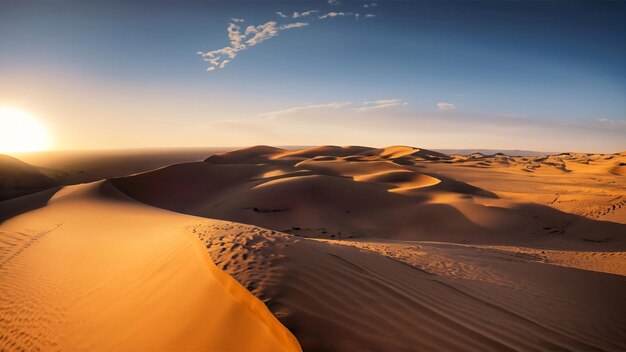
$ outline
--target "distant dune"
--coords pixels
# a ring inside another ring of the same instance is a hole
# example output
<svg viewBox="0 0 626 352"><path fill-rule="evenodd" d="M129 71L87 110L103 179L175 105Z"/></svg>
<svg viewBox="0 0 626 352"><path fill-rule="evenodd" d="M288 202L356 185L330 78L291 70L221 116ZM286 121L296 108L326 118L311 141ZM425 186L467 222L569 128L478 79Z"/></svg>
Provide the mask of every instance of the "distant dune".
<svg viewBox="0 0 626 352"><path fill-rule="evenodd" d="M475 153L480 153L486 155L492 155L500 153L505 154L511 156L533 156L556 155L562 152L545 152L541 151L519 150L497 149L436 149L436 151L446 154L456 154L467 155Z"/></svg>
<svg viewBox="0 0 626 352"><path fill-rule="evenodd" d="M167 149L146 149L78 151L52 151L15 154L19 159L36 166L42 172L62 184L72 184L88 182L127 175L135 173L149 171L161 167L177 163L201 160L212 154L232 150L232 148L171 148Z"/></svg>
<svg viewBox="0 0 626 352"><path fill-rule="evenodd" d="M0 155L0 201L31 193L38 192L45 189L53 187L58 184L55 180L45 175L37 168L20 160L11 157L6 155Z"/></svg>
<svg viewBox="0 0 626 352"><path fill-rule="evenodd" d="M384 148L324 146L295 149L258 146L215 154L145 172L81 185L57 188L1 202L0 229L0 343L11 350L59 349L330 350L581 350L626 350L626 341L626 199L625 154L563 154L516 156L494 153L449 154L404 145ZM92 176L113 172L94 165ZM139 165L126 165L115 172L134 169Z"/></svg>
<svg viewBox="0 0 626 352"><path fill-rule="evenodd" d="M203 162L174 165L148 173L112 180L116 186L132 197L158 207L199 216L253 224L285 232L323 238L358 238L369 237L501 245L533 244L568 248L585 247L589 241L598 241L614 248L624 248L624 238L616 236L605 242L604 233L623 233L623 227L560 211L553 206L527 203L525 198L503 200L509 193L499 195L489 190L449 177L457 172L470 174L477 169L507 170L513 174L548 173L556 180L564 174L572 178L564 160L572 169L576 155L528 159L500 156L449 156L427 150L397 146L383 149L327 146L291 151L261 146L211 156ZM577 171L585 176L591 171L612 178L613 159L600 158L602 162L596 166L584 164L586 169ZM597 229L593 231L579 231L579 229ZM488 182L502 183L497 179Z"/></svg>
<svg viewBox="0 0 626 352"><path fill-rule="evenodd" d="M169 149L110 150L86 151L59 151L37 152L16 154L17 158L0 154L0 201L33 193L59 185L69 185L89 182L149 171L162 167L178 163L203 160L208 155L232 149L230 148L173 148Z"/></svg>

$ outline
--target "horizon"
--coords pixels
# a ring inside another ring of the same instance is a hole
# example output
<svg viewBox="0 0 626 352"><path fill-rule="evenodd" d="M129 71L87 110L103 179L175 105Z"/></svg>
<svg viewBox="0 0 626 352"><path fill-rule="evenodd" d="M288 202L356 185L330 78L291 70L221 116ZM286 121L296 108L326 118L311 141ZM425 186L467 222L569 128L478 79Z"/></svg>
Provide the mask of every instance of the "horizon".
<svg viewBox="0 0 626 352"><path fill-rule="evenodd" d="M163 148L204 148L208 144L215 146L286 145L407 145L437 149L478 149L612 153L626 151L626 40L626 3L588 2L471 2L321 1L294 2L212 2L8 1L0 4L0 42L6 50L0 51L0 107L17 113L0 113L0 126L5 126L0 152L9 154L37 150L89 150ZM34 120L36 124L13 126L10 119Z"/></svg>
<svg viewBox="0 0 626 352"><path fill-rule="evenodd" d="M596 153L584 151L568 150L555 151L541 150L533 150L518 148L485 148L481 147L469 148L424 147L417 145L400 145L402 144L372 146L373 145L333 145L329 144L323 145L281 145L258 144L254 145L211 146L180 146L166 147L158 146L154 147L108 148L78 149L55 149L32 151L22 151L16 152L0 153L17 159L34 157L44 154L82 153L86 154L93 153L114 153L167 152L201 150L216 150L221 149L228 151L252 148L262 146L274 147L289 150L293 150L329 146L346 148L355 147L364 147L380 149L384 149L394 147L407 147L433 151L448 154L455 154L462 153L466 154L487 152L496 153L501 152L505 154L508 152L516 153L507 155L525 156L548 155L554 155L570 153L577 154L595 154L616 155L626 152L626 150L620 150L612 152L600 153Z"/></svg>
<svg viewBox="0 0 626 352"><path fill-rule="evenodd" d="M389 145L377 146L355 145L280 145L259 144L255 145L212 146L198 146L190 147L186 146L160 147L105 148L83 149L55 149L32 151L11 152L3 154L18 158L25 155L32 155L46 153L77 153L120 152L165 151L188 150L217 149L224 149L235 150L251 148L262 146L274 147L289 150L294 150L306 148L311 148L323 146L352 147L367 147L381 149L393 147L409 147L426 150L437 151L449 151L453 150L470 151L494 151L492 152L504 151L542 153L548 154L567 153L594 154L581 151L557 151L531 150L516 148L512 149L496 148L448 148L428 147L424 148L417 145ZM612 153L597 153L600 154L618 154L623 151L617 151Z"/></svg>

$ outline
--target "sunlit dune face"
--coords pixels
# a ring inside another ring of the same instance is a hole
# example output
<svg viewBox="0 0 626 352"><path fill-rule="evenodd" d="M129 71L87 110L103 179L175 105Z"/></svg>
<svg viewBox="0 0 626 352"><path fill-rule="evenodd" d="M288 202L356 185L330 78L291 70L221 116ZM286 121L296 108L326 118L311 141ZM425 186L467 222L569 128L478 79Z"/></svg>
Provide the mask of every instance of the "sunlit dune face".
<svg viewBox="0 0 626 352"><path fill-rule="evenodd" d="M26 112L17 109L6 107L0 107L0 153L38 151L50 149L50 140L48 132L44 126L38 119Z"/></svg>

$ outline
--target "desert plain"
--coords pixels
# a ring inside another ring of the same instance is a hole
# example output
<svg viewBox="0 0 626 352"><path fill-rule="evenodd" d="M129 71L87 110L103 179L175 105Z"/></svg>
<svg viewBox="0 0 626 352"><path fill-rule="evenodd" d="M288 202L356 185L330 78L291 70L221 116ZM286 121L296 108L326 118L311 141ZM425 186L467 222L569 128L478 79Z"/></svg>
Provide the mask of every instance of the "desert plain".
<svg viewBox="0 0 626 352"><path fill-rule="evenodd" d="M626 350L626 153L604 154L563 153L551 155L451 154L405 146L380 148L325 146L292 149L257 146L234 150L190 150L97 156L86 154L24 159L0 156L0 349L9 351L66 350L364 351L381 351Z"/></svg>

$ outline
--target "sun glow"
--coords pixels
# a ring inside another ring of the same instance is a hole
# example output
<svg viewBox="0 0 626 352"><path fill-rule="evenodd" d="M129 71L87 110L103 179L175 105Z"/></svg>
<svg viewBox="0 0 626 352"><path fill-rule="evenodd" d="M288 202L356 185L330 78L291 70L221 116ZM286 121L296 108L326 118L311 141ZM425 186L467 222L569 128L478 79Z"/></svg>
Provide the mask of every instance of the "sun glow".
<svg viewBox="0 0 626 352"><path fill-rule="evenodd" d="M0 153L21 152L36 151L47 150L50 146L50 140L48 132L44 126L38 119L23 111L7 107L0 107Z"/></svg>

